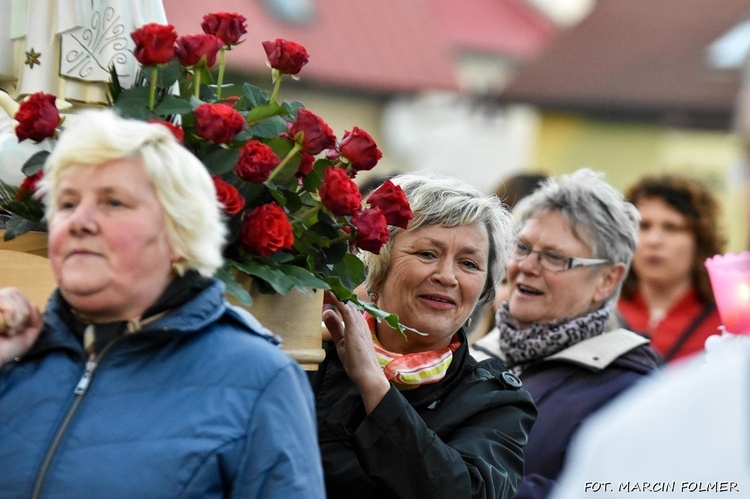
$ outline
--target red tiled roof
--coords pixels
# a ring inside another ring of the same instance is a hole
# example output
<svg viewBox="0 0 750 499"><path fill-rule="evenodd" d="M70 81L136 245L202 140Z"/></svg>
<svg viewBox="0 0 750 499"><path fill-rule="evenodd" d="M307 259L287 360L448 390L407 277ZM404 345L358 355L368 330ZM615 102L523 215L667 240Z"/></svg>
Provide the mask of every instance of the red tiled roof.
<svg viewBox="0 0 750 499"><path fill-rule="evenodd" d="M527 3L521 0L472 0L463 2L455 0L433 0L433 6L439 21L452 45L460 49L510 56L518 60L524 60L534 56L551 40L558 31L558 27L549 19L541 14Z"/></svg>
<svg viewBox="0 0 750 499"><path fill-rule="evenodd" d="M317 16L315 22L306 26L287 24L272 17L260 1L218 0L199 2L180 0L163 0L168 22L174 26L179 34L195 34L201 32L200 24L204 14L225 11L240 13L248 19L248 32L244 43L235 47L229 55L227 65L236 70L258 71L266 69L266 58L261 42L278 38L290 39L304 45L310 55L310 60L299 76L304 80L320 84L377 91L414 91L428 88L457 89L457 82L452 49L441 35L430 8L430 0L318 0L314 2Z"/></svg>
<svg viewBox="0 0 750 499"><path fill-rule="evenodd" d="M737 71L715 71L706 65L706 50L709 44L750 15L750 1L741 0L600 0L589 16L568 31L563 33L513 79L500 96L503 101L525 102L544 106L599 110L641 111L645 112L677 110L701 112L731 113L737 97L740 79Z"/></svg>

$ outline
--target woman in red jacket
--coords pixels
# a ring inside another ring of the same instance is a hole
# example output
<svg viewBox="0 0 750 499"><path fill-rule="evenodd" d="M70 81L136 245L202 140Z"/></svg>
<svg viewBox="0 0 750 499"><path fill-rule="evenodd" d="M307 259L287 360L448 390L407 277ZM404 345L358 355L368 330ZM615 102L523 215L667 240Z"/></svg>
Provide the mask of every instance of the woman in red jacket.
<svg viewBox="0 0 750 499"><path fill-rule="evenodd" d="M677 175L662 175L642 178L626 192L627 199L637 207L641 216L639 239L630 271L624 283L618 309L628 328L651 337L652 346L669 362L702 351L707 337L717 333L721 323L704 263L706 259L723 251L725 240L719 228L719 204L709 188L697 180Z"/></svg>

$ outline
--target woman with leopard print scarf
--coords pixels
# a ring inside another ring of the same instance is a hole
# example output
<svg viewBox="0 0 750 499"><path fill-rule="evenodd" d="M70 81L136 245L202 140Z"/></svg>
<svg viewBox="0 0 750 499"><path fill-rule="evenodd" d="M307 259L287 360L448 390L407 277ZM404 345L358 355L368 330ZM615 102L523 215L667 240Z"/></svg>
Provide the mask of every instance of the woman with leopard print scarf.
<svg viewBox="0 0 750 499"><path fill-rule="evenodd" d="M511 293L496 313L496 329L472 345L473 355L478 358L497 357L518 375L536 402L539 414L525 449L526 460L525 475L517 498L546 497L563 465L570 438L586 417L657 368L660 360L647 339L624 329L613 329L612 305L616 302L636 245L639 216L634 206L624 200L621 194L603 180L601 175L586 168L558 178L550 178L514 209L519 222L517 242L507 269Z"/></svg>

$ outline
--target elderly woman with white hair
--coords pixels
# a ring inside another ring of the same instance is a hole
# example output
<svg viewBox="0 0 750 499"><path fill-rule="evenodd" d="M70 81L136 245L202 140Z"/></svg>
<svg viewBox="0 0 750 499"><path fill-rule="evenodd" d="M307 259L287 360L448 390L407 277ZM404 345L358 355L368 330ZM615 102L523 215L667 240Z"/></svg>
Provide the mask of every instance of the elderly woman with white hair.
<svg viewBox="0 0 750 499"><path fill-rule="evenodd" d="M495 196L486 196L459 180L428 173L398 175L390 180L404 190L414 215L406 229L391 227L391 237L379 253L364 256L368 273L365 284L371 300L384 310L398 315L400 322L409 328L403 334L385 322L379 322L328 295L326 300L334 307L323 315L334 342L326 345L327 356L313 380L327 493L329 498L513 498L523 471L523 448L535 416L535 406L517 378L495 359L478 364L469 354L464 325L478 303L491 303L513 240L512 218Z"/></svg>
<svg viewBox="0 0 750 499"><path fill-rule="evenodd" d="M64 132L45 166L46 215L49 223L49 258L58 287L49 300L38 339L39 317L26 310L14 290L0 293L0 313L5 314L6 330L0 337L0 353L30 349L16 359L0 358L0 492L10 497L324 497L323 482L316 439L313 399L303 370L277 347L274 337L247 313L226 304L223 284L210 277L221 264L225 230L213 182L200 161L179 144L166 126L121 118L109 110L82 112Z"/></svg>
<svg viewBox="0 0 750 499"><path fill-rule="evenodd" d="M626 330L613 328L613 307L632 259L637 240L639 215L634 206L624 200L622 195L602 179L602 175L582 168L571 174L549 179L514 209L519 219L517 239L508 266L509 297L497 311L495 330L474 344L472 353L478 358L498 357L519 376L537 404L539 414L526 447L526 474L517 497L546 497L564 462L570 438L585 418L657 368L659 359L646 338Z"/></svg>

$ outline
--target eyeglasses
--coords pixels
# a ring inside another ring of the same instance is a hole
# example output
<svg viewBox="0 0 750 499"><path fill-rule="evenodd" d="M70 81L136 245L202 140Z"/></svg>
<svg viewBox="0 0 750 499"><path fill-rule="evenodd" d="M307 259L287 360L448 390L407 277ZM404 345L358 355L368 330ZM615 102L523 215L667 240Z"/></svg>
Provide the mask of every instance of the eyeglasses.
<svg viewBox="0 0 750 499"><path fill-rule="evenodd" d="M537 260L542 267L551 271L560 272L579 267L591 266L603 264L612 262L606 259L598 259L584 258L566 257L551 250L532 250L530 246L523 242L517 242L511 255L512 259L516 261L522 261L528 256L533 253L537 253Z"/></svg>

